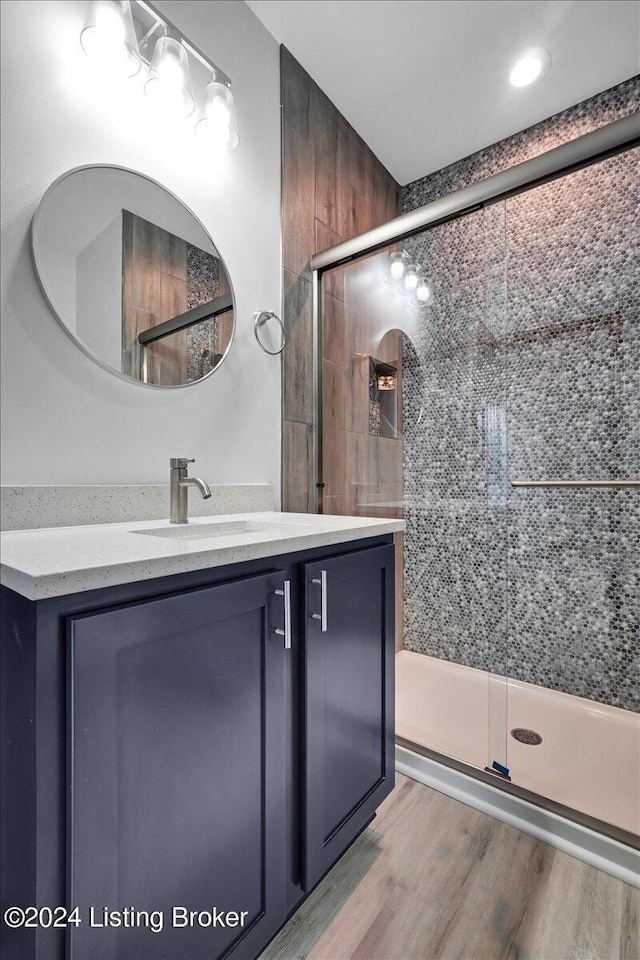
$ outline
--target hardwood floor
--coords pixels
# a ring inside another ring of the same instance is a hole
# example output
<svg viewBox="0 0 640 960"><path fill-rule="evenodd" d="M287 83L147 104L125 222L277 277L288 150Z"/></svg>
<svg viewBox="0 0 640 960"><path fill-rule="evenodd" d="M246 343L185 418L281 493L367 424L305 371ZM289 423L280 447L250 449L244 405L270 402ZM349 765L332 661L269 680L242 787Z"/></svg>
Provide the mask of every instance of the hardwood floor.
<svg viewBox="0 0 640 960"><path fill-rule="evenodd" d="M629 886L549 846L406 777L397 774L396 788L380 809L377 818L318 887L262 955L261 960L453 960L639 960L640 892Z"/></svg>

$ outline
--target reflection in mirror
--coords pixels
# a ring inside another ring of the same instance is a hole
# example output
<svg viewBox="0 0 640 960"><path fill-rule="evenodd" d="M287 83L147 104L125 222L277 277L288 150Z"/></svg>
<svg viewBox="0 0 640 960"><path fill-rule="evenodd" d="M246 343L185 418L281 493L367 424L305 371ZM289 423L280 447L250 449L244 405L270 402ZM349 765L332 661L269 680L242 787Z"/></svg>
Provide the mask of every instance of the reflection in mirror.
<svg viewBox="0 0 640 960"><path fill-rule="evenodd" d="M176 386L194 382L210 374L225 357L234 334L234 305L230 280L220 255L199 221L175 196L144 176L116 167L85 167L62 177L46 192L33 221L32 242L34 261L41 287L58 320L81 347L102 364L127 377L156 386Z"/></svg>
<svg viewBox="0 0 640 960"><path fill-rule="evenodd" d="M123 235L122 371L127 374L153 384L174 385L200 379L212 370L222 359L231 330L233 306L224 268L217 256L125 209L122 213Z"/></svg>

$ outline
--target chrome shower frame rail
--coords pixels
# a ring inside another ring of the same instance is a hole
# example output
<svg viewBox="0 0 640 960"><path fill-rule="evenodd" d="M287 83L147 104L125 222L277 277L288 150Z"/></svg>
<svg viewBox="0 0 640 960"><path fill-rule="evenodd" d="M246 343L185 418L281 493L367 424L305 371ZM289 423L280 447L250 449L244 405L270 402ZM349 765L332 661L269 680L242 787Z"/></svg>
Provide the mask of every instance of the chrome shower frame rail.
<svg viewBox="0 0 640 960"><path fill-rule="evenodd" d="M508 169L395 218L388 222L316 254L311 259L310 264L313 274L313 313L314 441L312 445L312 467L310 479L309 503L316 505L317 512L322 512L322 385L321 381L322 323L320 308L321 277L324 272L379 250L393 243L402 241L433 227L586 167L640 144L640 112L635 112Z"/></svg>
<svg viewBox="0 0 640 960"><path fill-rule="evenodd" d="M515 480L510 482L511 487L526 488L538 488L601 489L613 489L640 488L640 480L633 479L621 480L577 480Z"/></svg>
<svg viewBox="0 0 640 960"><path fill-rule="evenodd" d="M523 191L574 171L622 151L640 141L640 112L635 112L537 156L421 207L394 218L386 223L316 254L310 260L312 270L324 271L387 245L407 238L428 228L470 212L486 204Z"/></svg>

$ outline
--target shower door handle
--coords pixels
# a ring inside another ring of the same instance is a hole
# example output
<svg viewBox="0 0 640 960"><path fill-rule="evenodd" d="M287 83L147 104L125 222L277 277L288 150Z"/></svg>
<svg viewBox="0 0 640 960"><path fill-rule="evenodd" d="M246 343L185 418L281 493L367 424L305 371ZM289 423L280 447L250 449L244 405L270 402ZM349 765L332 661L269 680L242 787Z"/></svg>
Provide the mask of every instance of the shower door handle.
<svg viewBox="0 0 640 960"><path fill-rule="evenodd" d="M321 614L316 613L312 614L312 619L317 619L321 621L321 632L326 632L327 630L328 619L327 612L327 574L326 570L321 570L320 575L320 579L313 578L311 583L320 585L321 589Z"/></svg>

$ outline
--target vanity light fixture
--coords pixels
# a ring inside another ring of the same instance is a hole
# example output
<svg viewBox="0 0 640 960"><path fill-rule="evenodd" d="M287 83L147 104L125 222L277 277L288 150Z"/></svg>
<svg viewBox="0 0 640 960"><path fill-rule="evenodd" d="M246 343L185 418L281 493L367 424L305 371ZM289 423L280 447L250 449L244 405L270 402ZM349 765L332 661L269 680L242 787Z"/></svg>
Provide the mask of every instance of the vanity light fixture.
<svg viewBox="0 0 640 960"><path fill-rule="evenodd" d="M224 81L218 79L214 70L212 78L205 91L205 102L202 114L196 125L196 136L215 151L226 151L234 149L238 143L238 135L237 122L234 99L228 79Z"/></svg>
<svg viewBox="0 0 640 960"><path fill-rule="evenodd" d="M542 79L548 73L551 66L551 56L545 48L535 48L528 51L517 60L510 71L509 80L512 86L519 88L528 86Z"/></svg>
<svg viewBox="0 0 640 960"><path fill-rule="evenodd" d="M136 35L129 3L121 3L116 0L92 0L80 37L82 47L87 56L102 70L118 77L132 77L140 71L141 62Z"/></svg>
<svg viewBox="0 0 640 960"><path fill-rule="evenodd" d="M150 66L149 76L145 84L145 95L149 101L169 115L178 118L185 118L194 113L195 101L192 92L188 58L186 50L180 41L172 36L166 35L157 40Z"/></svg>
<svg viewBox="0 0 640 960"><path fill-rule="evenodd" d="M432 288L430 282L423 274L421 265L416 262L409 262L409 254L404 250L394 250L389 255L389 272L384 278L385 283L396 287L397 292L403 296L412 298L411 303L415 306L425 305L432 297Z"/></svg>
<svg viewBox="0 0 640 960"><path fill-rule="evenodd" d="M88 57L99 66L121 77L133 77L143 65L149 72L144 84L145 94L149 101L168 115L182 119L197 113L199 118L196 127L198 141L219 151L235 149L239 141L237 117L230 78L178 31L153 5L142 0L92 0L80 37L82 47Z"/></svg>

